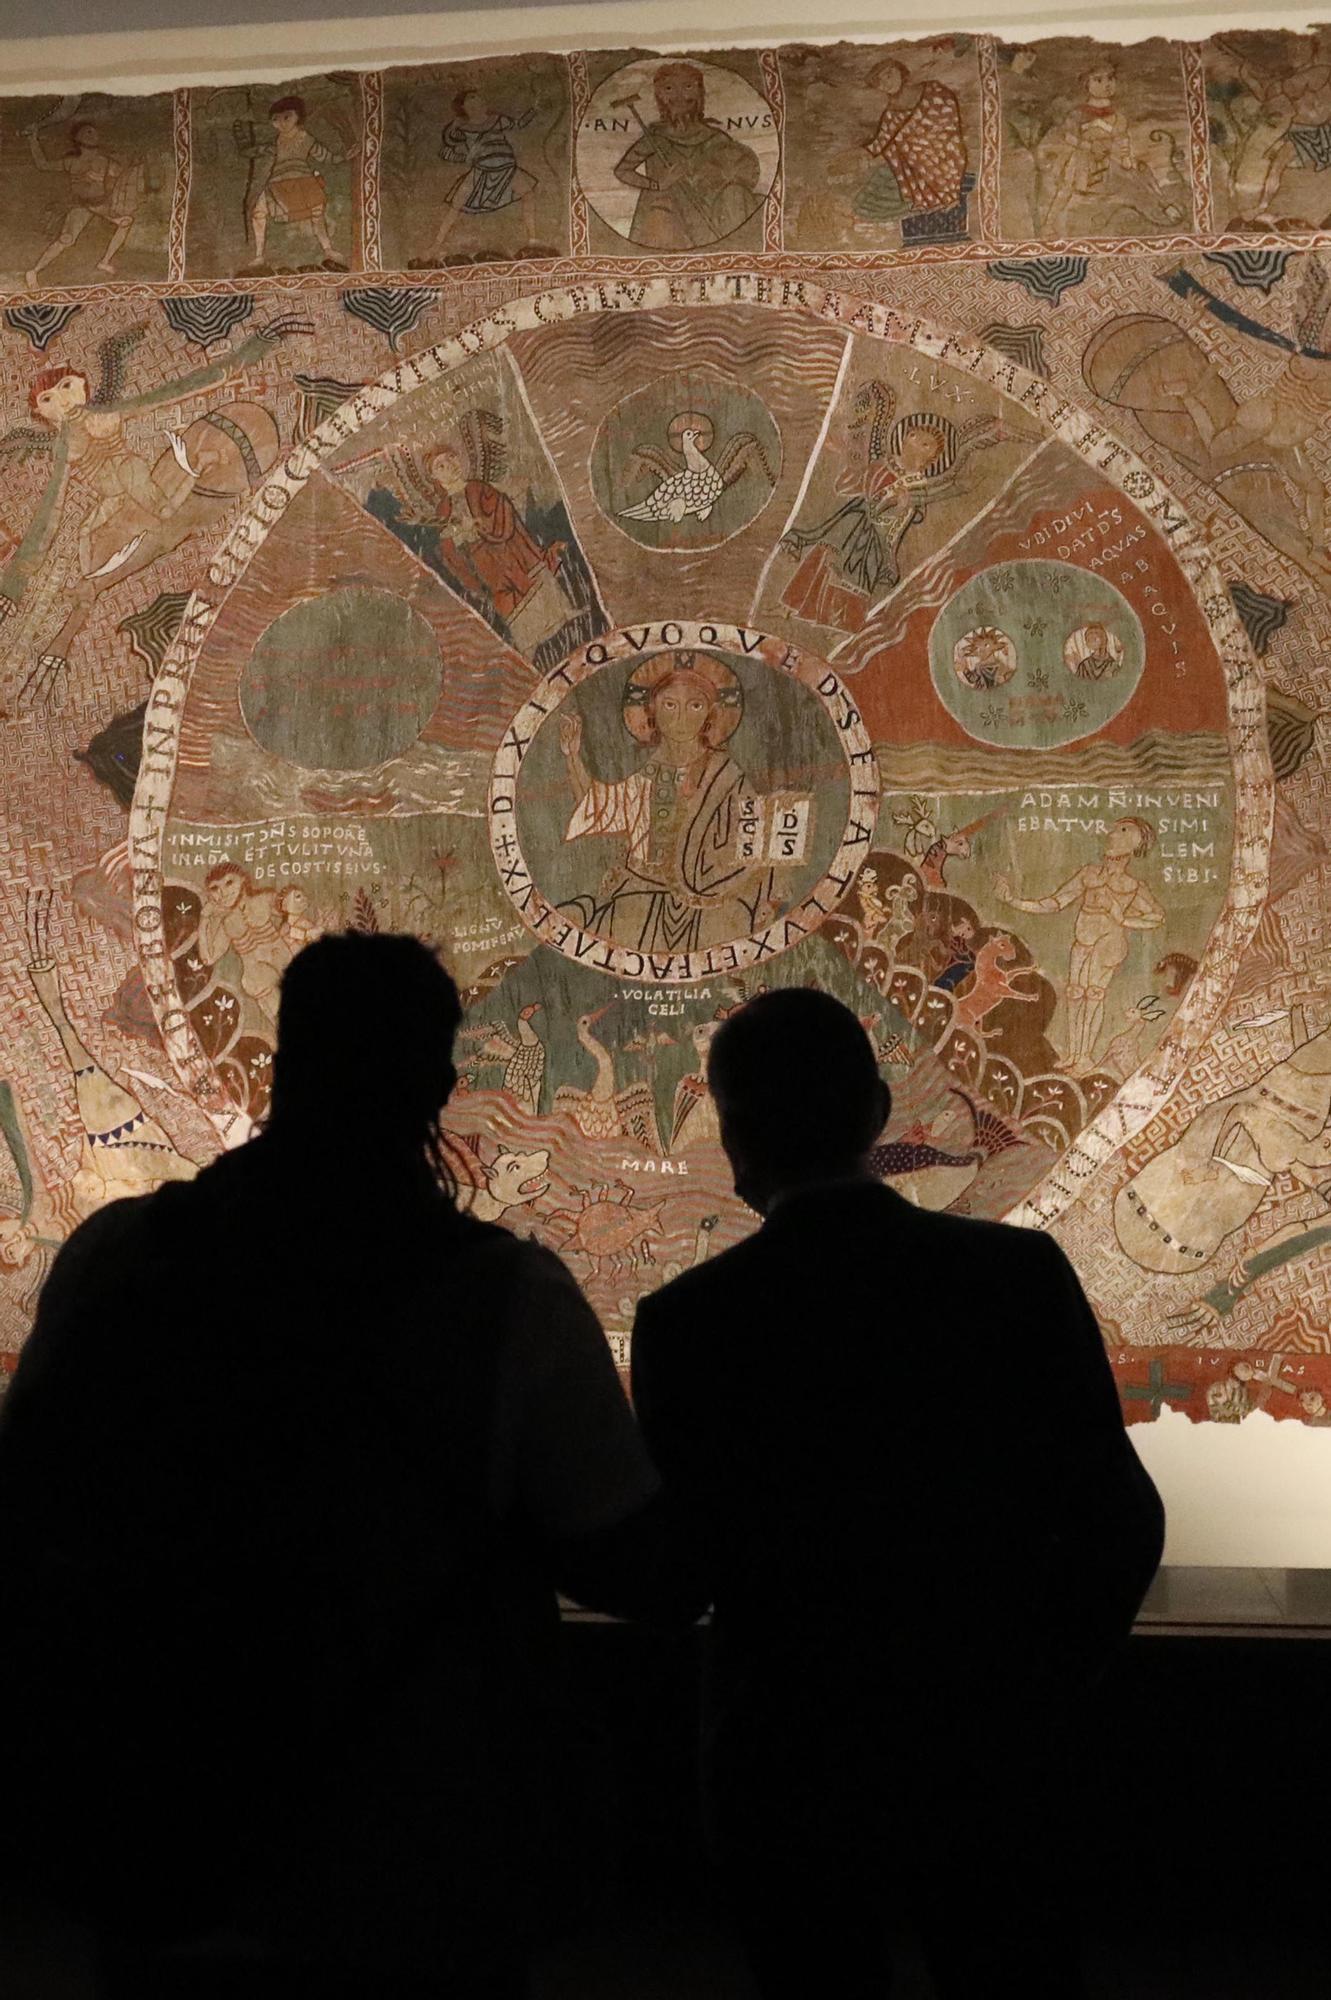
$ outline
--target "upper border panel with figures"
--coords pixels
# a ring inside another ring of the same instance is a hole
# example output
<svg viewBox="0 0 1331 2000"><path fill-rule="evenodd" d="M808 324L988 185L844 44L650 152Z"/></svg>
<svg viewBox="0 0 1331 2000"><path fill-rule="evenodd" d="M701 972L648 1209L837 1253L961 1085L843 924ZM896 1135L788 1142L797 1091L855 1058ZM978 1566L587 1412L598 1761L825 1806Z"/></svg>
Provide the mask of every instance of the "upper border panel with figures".
<svg viewBox="0 0 1331 2000"><path fill-rule="evenodd" d="M232 289L263 276L341 283L350 275L395 274L416 285L476 266L556 271L578 258L630 272L665 257L693 268L768 259L820 269L969 260L988 264L1173 247L1246 248L1258 258L1291 240L1321 240L1331 219L1331 47L1320 29L1305 36L1259 32L1118 47L1069 37L1019 44L964 33L893 43L719 49L663 56L625 51L499 56L394 69L203 86L140 98L90 92L0 100L0 288L55 300L125 286ZM1048 272L1013 279L1034 292L1061 282Z"/></svg>

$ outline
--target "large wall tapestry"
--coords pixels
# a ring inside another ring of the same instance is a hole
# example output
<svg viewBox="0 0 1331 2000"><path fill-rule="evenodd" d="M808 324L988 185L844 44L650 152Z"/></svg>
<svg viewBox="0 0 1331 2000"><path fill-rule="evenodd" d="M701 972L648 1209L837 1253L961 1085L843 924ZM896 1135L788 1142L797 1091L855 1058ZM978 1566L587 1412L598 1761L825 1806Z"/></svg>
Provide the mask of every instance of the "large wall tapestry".
<svg viewBox="0 0 1331 2000"><path fill-rule="evenodd" d="M874 1166L918 1203L1052 1229L1076 1262L1101 1320L1129 1417L1331 1419L1331 993L1326 936L1331 607L1331 42L1321 34L1109 47L954 36L917 44L511 59L126 99L0 100L0 767L0 1136L0 1339L12 1365L58 1242L102 1202L189 1174L265 1116L282 968L328 928L412 929L441 950L467 1005L449 1147L464 1203L558 1249L588 1291L623 1362L637 1296L753 1226L731 1191L704 1074L710 1037L745 995L791 982L822 985L854 1007L875 1041L896 1105ZM1044 1394L1014 1349L1013 1393Z"/></svg>

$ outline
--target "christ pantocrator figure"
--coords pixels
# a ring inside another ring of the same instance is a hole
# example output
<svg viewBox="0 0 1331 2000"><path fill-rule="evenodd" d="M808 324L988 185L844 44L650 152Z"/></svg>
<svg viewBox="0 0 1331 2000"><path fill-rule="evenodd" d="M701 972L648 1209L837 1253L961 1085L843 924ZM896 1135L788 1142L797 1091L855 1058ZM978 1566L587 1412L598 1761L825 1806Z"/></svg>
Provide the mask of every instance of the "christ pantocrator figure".
<svg viewBox="0 0 1331 2000"><path fill-rule="evenodd" d="M590 775L582 753L582 720L575 712L560 717L560 741L575 802L564 840L611 834L623 840L622 858L609 872L598 893L578 897L561 905L585 930L637 950L692 951L740 937L767 920L779 906L779 866L766 858L766 805L723 747L743 718L742 692L738 680L725 663L701 653L660 654L634 671L624 689L624 728L649 751L644 763L621 779L601 780Z"/></svg>

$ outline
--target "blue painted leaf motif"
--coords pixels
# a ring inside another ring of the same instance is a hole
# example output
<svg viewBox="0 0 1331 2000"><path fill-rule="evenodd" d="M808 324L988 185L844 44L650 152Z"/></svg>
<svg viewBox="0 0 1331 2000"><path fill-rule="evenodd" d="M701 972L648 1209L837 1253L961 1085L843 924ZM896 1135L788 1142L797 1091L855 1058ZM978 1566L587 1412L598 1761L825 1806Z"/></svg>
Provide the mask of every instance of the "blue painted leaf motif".
<svg viewBox="0 0 1331 2000"><path fill-rule="evenodd" d="M5 308L3 321L10 330L25 334L35 349L43 353L52 340L64 331L82 308L79 304L69 303L61 305L35 302Z"/></svg>
<svg viewBox="0 0 1331 2000"><path fill-rule="evenodd" d="M1086 256L1066 254L1029 259L1006 259L990 262L986 267L988 274L999 281L1020 283L1033 296L1057 307L1066 291L1081 284L1087 276L1090 261Z"/></svg>
<svg viewBox="0 0 1331 2000"><path fill-rule="evenodd" d="M1205 253L1205 261L1222 267L1240 287L1258 290L1266 297L1284 277L1295 251L1283 248L1238 248Z"/></svg>
<svg viewBox="0 0 1331 2000"><path fill-rule="evenodd" d="M1260 656L1265 654L1271 639L1284 625L1292 608L1292 601L1273 597L1240 580L1229 586L1229 593L1255 652Z"/></svg>
<svg viewBox="0 0 1331 2000"><path fill-rule="evenodd" d="M439 302L439 289L424 287L355 287L342 292L341 297L344 310L386 336L393 351L397 351L400 338L413 330L427 311Z"/></svg>
<svg viewBox="0 0 1331 2000"><path fill-rule="evenodd" d="M150 675L155 676L160 671L166 651L179 629L189 600L189 592L162 592L143 610L127 614L115 628L128 638L131 650L144 664Z"/></svg>
<svg viewBox="0 0 1331 2000"><path fill-rule="evenodd" d="M337 377L317 375L309 372L297 372L293 378L300 395L300 403L294 430L295 441L304 442L329 417L366 385L360 381L344 381Z"/></svg>
<svg viewBox="0 0 1331 2000"><path fill-rule="evenodd" d="M985 344L1030 373L1041 376L1047 375L1048 367L1043 345L1045 329L1036 323L993 322L981 329L980 338Z"/></svg>
<svg viewBox="0 0 1331 2000"><path fill-rule="evenodd" d="M223 340L238 326L251 316L255 307L254 296L241 294L219 294L164 298L160 301L164 315L172 329L199 346L206 348Z"/></svg>

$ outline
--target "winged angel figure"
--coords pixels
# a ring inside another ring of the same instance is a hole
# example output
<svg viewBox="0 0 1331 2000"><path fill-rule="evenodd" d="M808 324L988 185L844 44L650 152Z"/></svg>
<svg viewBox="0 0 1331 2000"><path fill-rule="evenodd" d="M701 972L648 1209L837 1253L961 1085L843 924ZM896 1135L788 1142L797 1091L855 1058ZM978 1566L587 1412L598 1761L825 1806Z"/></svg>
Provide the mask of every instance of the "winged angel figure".
<svg viewBox="0 0 1331 2000"><path fill-rule="evenodd" d="M136 575L218 520L234 501L256 486L280 453L277 421L264 406L248 401L224 401L178 428L165 428L166 448L152 461L127 435L130 420L231 381L285 338L314 330L308 321L287 315L271 321L215 362L140 393L126 394L128 366L147 329L139 323L100 342L96 387L82 370L62 364L37 374L29 388L30 424L14 426L0 438L0 463L25 465L37 457L49 462L49 476L22 540L0 577L0 621L9 621L0 662L0 691L17 694L18 706L50 698L68 666L69 653L101 593Z"/></svg>
<svg viewBox="0 0 1331 2000"><path fill-rule="evenodd" d="M529 485L525 508L513 494L502 418L492 410L476 408L457 413L449 433L418 453L397 445L386 452L407 506L382 489L365 503L410 547L478 607L494 628L529 659L545 658L550 644L588 602L578 570L566 516L538 508ZM556 518L564 534L554 533Z"/></svg>
<svg viewBox="0 0 1331 2000"><path fill-rule="evenodd" d="M659 475L659 484L640 502L619 510L621 518L678 523L690 515L705 523L724 492L752 469L758 469L771 487L776 479L759 438L751 431L737 432L717 448L714 422L703 413L687 413L674 417L667 430L668 451L651 444L636 445L633 455L640 467Z"/></svg>
<svg viewBox="0 0 1331 2000"><path fill-rule="evenodd" d="M901 581L903 544L936 504L965 490L964 469L975 452L1027 435L996 415L983 415L961 425L926 410L896 416L896 391L876 378L864 384L856 395L847 429L847 463L836 479L836 491L845 497L832 513L814 525L789 529L780 544L787 552L804 556L783 592L782 604L810 622L850 631L861 630L877 600Z"/></svg>

